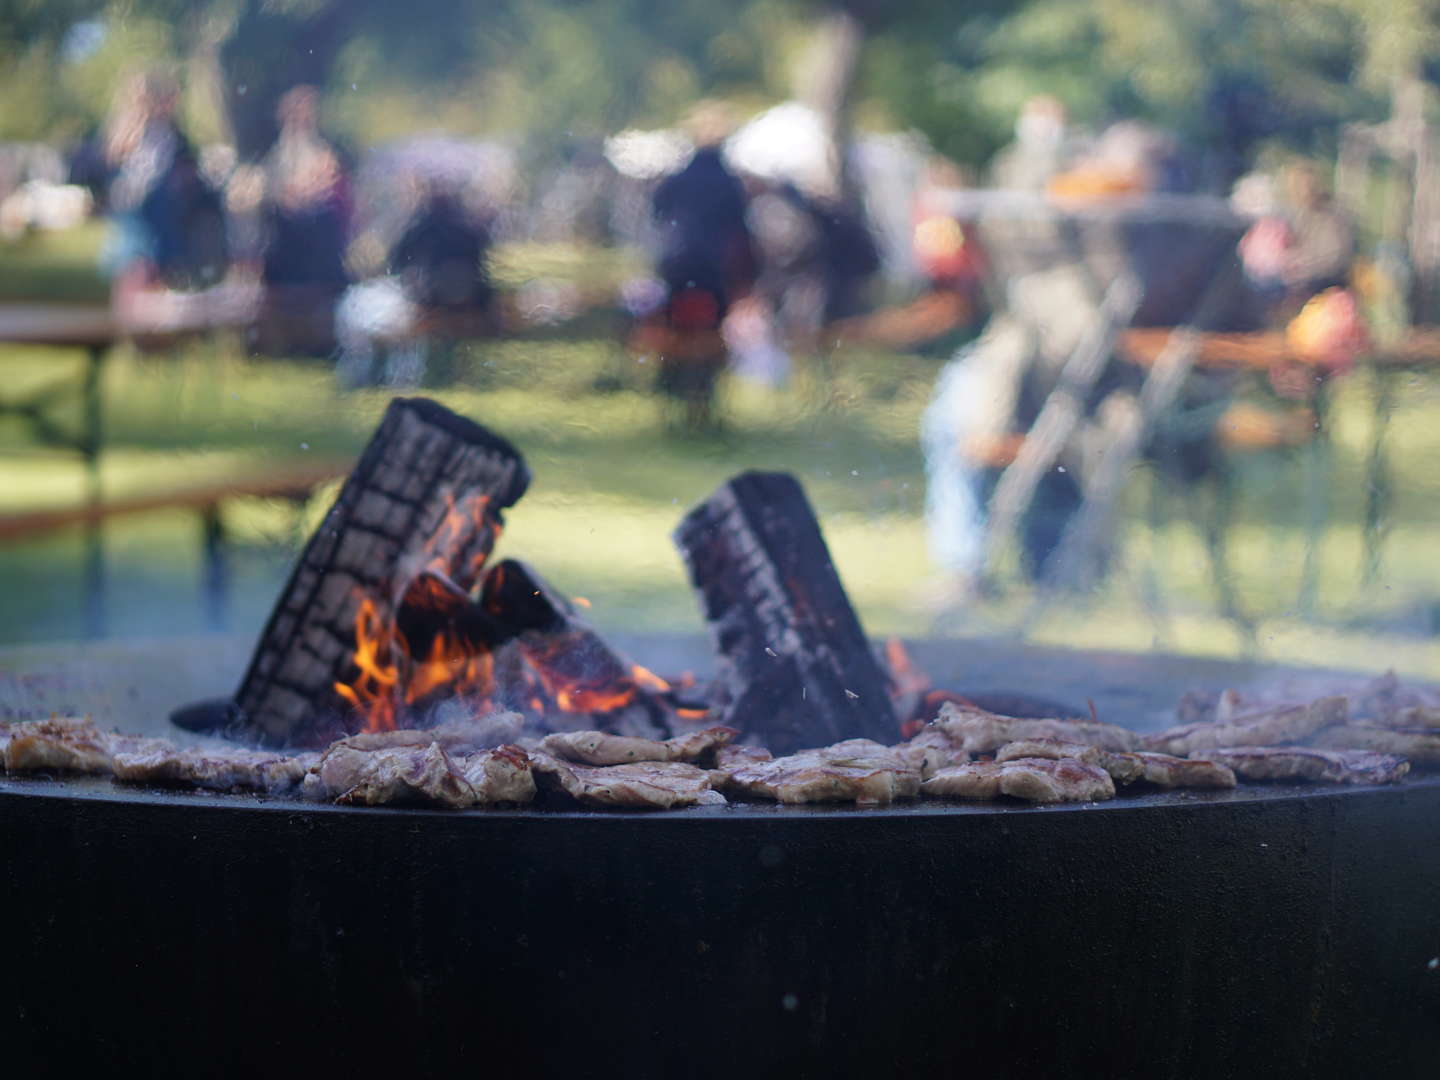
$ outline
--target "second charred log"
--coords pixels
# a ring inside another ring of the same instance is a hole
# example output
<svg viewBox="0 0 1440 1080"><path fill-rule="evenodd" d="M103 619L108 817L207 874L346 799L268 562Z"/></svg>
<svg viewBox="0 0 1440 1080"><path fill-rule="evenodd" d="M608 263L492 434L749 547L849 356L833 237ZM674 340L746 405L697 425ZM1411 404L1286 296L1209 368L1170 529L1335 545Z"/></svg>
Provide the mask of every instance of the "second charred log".
<svg viewBox="0 0 1440 1080"><path fill-rule="evenodd" d="M714 721L757 736L778 755L862 736L889 744L899 735L887 679L875 657L845 593L814 514L798 482L789 474L748 472L731 479L685 517L673 535L686 563L721 660L717 679Z"/></svg>

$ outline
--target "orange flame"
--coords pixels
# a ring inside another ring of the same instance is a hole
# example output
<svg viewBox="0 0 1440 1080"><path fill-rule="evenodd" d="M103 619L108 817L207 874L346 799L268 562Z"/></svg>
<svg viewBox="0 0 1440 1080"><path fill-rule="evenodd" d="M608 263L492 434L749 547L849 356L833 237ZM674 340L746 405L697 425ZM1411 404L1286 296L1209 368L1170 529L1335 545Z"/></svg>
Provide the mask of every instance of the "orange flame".
<svg viewBox="0 0 1440 1080"><path fill-rule="evenodd" d="M582 608L589 609L593 606L591 601L586 597L577 595L570 598L574 604Z"/></svg>
<svg viewBox="0 0 1440 1080"><path fill-rule="evenodd" d="M395 635L393 624L382 619L372 598L363 594L356 612L355 627L356 644L353 659L359 673L351 686L338 682L334 684L334 690L347 700L365 719L364 730L370 732L395 730L397 709L395 692L399 681L399 669L394 655Z"/></svg>
<svg viewBox="0 0 1440 1080"><path fill-rule="evenodd" d="M444 688L457 695L489 696L493 690L493 657L488 650L472 647L451 632L438 633L425 656L417 661L410 656L407 642L399 635L393 620L383 619L373 598L362 594L356 613L354 663L359 672L351 683L336 682L333 688L362 716L366 733L396 730L400 703L413 704Z"/></svg>

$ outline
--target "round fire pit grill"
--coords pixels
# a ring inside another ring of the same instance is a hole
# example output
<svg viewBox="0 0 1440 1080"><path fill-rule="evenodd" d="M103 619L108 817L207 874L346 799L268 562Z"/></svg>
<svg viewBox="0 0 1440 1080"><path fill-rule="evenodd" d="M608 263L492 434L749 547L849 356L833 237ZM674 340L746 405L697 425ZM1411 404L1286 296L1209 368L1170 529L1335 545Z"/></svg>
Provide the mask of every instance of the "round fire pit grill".
<svg viewBox="0 0 1440 1080"><path fill-rule="evenodd" d="M0 778L0 855L11 928L0 1001L6 1057L18 1077L131 1065L139 1075L240 1075L397 1070L420 1076L460 1068L545 1076L887 1076L912 1071L1055 1077L1431 1076L1440 1047L1440 777L1423 776L1393 788L1250 785L1232 792L1144 794L1095 805L1037 808L924 801L871 810L750 804L657 813L379 810L123 787L98 779ZM155 706L222 691L243 658L243 645L214 641L16 653L0 662L1 704L11 711L85 706L126 731L143 729ZM999 644L933 643L912 650L941 683L976 689L1016 686L1019 672L1042 671L1047 696L1093 698L1104 716L1148 727L1183 688L1250 682L1256 669L1195 660L1072 653ZM699 641L633 643L633 656L676 658L704 653Z"/></svg>

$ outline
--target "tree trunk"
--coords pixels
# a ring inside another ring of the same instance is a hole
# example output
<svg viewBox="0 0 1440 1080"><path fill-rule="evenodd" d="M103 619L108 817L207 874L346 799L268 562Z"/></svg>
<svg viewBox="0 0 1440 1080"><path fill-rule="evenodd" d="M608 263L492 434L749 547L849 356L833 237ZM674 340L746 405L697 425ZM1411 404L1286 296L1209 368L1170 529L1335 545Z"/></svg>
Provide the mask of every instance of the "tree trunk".
<svg viewBox="0 0 1440 1080"><path fill-rule="evenodd" d="M277 105L286 91L298 85L325 87L337 55L346 42L356 4L342 0L332 0L307 15L269 10L262 0L246 0L228 36L219 46L218 57L222 78L221 94L227 125L233 139L239 162L256 163L264 158L278 136Z"/></svg>

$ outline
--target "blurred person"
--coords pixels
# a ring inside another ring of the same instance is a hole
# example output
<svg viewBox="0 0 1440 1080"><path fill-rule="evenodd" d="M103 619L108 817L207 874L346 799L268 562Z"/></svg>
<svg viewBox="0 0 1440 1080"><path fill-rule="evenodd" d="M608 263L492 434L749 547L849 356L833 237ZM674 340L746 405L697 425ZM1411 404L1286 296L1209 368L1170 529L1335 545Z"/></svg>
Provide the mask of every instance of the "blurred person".
<svg viewBox="0 0 1440 1080"><path fill-rule="evenodd" d="M1261 320L1273 327L1285 327L1288 358L1272 367L1269 379L1282 398L1305 399L1312 395L1318 379L1348 371L1370 342L1356 296L1348 286L1356 254L1356 233L1353 221L1334 201L1318 168L1310 162L1294 162L1281 171L1279 189L1264 200L1254 180L1242 194L1263 211L1240 242L1241 261L1262 311Z"/></svg>
<svg viewBox="0 0 1440 1080"><path fill-rule="evenodd" d="M281 133L263 163L263 194L259 212L261 241L260 276L266 292L265 311L257 331L257 347L266 352L293 351L323 356L333 348L333 306L350 282L344 259L350 231L352 201L348 174L338 149L320 133L318 122L318 93L313 86L292 87L280 100L277 110Z"/></svg>
<svg viewBox="0 0 1440 1080"><path fill-rule="evenodd" d="M1003 471L1014 462L1029 431L1058 382L1062 369L1097 315L1082 271L1064 265L1020 276L1009 283L1007 309L993 316L979 340L962 348L940 374L920 427L926 474L926 519L931 557L949 581L946 601L957 600L976 588L983 570L990 498ZM1040 476L1033 499L1018 524L1021 568L1026 578L1037 582L1049 571L1051 558L1082 501L1085 479L1114 433L1135 409L1136 374L1125 365L1111 364L1084 400L1084 417L1063 448L1059 460Z"/></svg>
<svg viewBox="0 0 1440 1080"><path fill-rule="evenodd" d="M991 164L991 185L997 188L1042 193L1052 179L1069 168L1077 156L1080 146L1069 126L1067 110L1059 99L1050 95L1036 95L1025 102L1016 120L1014 140L997 153Z"/></svg>
<svg viewBox="0 0 1440 1080"><path fill-rule="evenodd" d="M340 292L349 282L343 259L352 214L349 181L338 150L318 130L318 94L314 86L296 86L281 98L277 111L281 132L265 160L265 224L267 235L261 276L267 285L300 286Z"/></svg>
<svg viewBox="0 0 1440 1080"><path fill-rule="evenodd" d="M747 199L743 185L723 160L721 145L731 126L727 112L714 104L699 107L688 121L696 148L686 165L660 182L652 198L652 214L660 236L656 271L665 288L665 300L659 315L666 334L660 357L659 390L682 404L685 426L693 430L713 426L715 383L728 358L720 328L732 304L749 291L756 274L756 257L746 217Z"/></svg>
<svg viewBox="0 0 1440 1080"><path fill-rule="evenodd" d="M129 77L120 87L104 133L104 161L110 175L105 201L111 214L111 228L103 258L116 277L116 293L122 297L131 289L211 283L222 277L226 261L223 214L217 193L204 182L194 150L174 119L180 89L173 79L160 73L147 73Z"/></svg>
<svg viewBox="0 0 1440 1080"><path fill-rule="evenodd" d="M490 307L494 294L486 260L492 243L488 223L466 206L459 191L442 181L417 177L414 181L418 192L417 205L388 256L388 272L399 277L410 301L424 308L458 311L483 311Z"/></svg>

